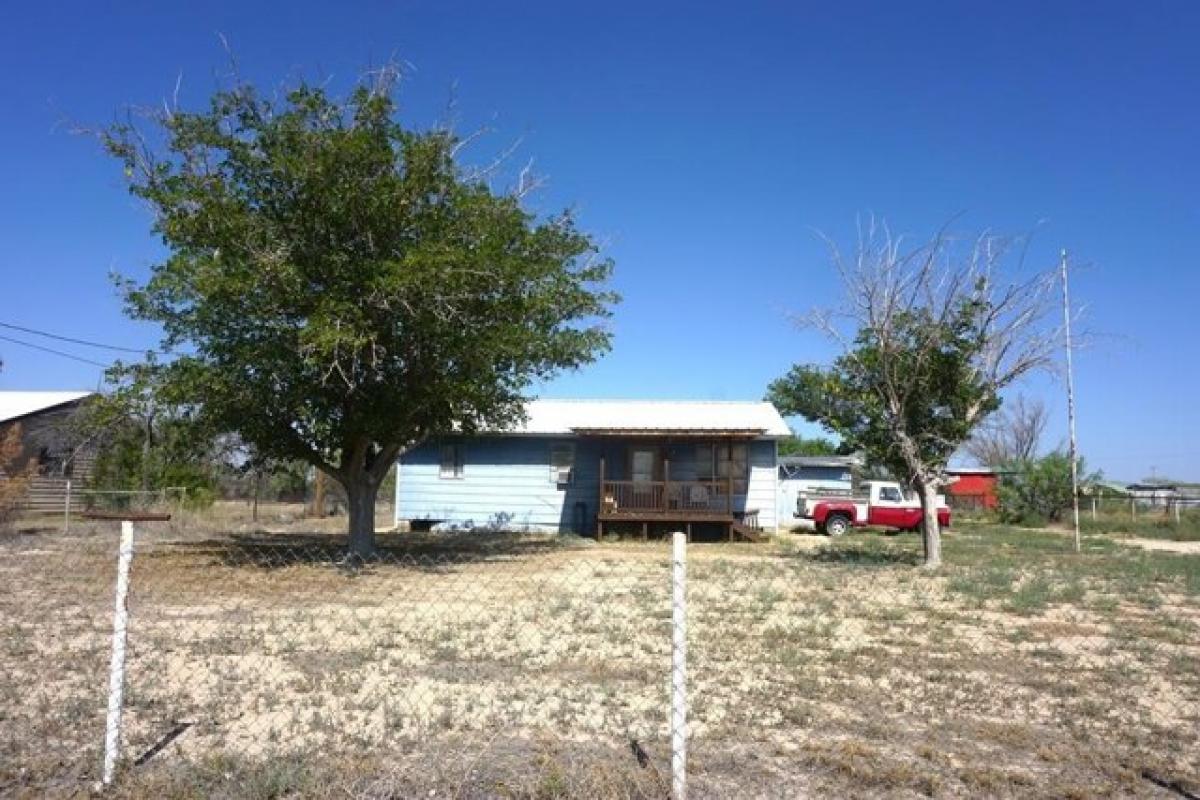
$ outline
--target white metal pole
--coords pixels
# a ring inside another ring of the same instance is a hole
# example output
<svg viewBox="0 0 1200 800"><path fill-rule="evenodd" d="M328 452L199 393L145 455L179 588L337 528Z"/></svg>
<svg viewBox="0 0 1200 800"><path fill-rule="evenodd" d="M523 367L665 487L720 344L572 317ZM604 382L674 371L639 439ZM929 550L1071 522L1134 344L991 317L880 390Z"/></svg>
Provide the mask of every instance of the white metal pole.
<svg viewBox="0 0 1200 800"><path fill-rule="evenodd" d="M1073 376L1071 328L1071 315L1068 284L1067 252L1064 248L1061 252L1061 276L1064 317L1068 398L1069 438L1069 454L1071 465L1072 497L1074 532L1074 546L1076 553L1081 550L1079 505L1078 496L1078 457L1076 433L1075 402Z"/></svg>
<svg viewBox="0 0 1200 800"><path fill-rule="evenodd" d="M1097 502L1097 498L1094 494L1091 499L1092 509L1092 518L1095 522L1098 518Z"/></svg>
<svg viewBox="0 0 1200 800"><path fill-rule="evenodd" d="M71 479L67 479L65 490L64 517L64 533L69 532L70 514L70 510L72 487Z"/></svg>
<svg viewBox="0 0 1200 800"><path fill-rule="evenodd" d="M105 744L102 783L107 786L112 783L119 754L126 650L126 639L128 620L127 600L129 575L133 552L134 529L132 521L122 521L118 561L108 700L105 734Z"/></svg>
<svg viewBox="0 0 1200 800"><path fill-rule="evenodd" d="M686 689L687 665L686 553L687 537L685 532L674 532L673 537L672 582L672 704L671 709L672 797L676 800L686 800L687 729L687 693Z"/></svg>

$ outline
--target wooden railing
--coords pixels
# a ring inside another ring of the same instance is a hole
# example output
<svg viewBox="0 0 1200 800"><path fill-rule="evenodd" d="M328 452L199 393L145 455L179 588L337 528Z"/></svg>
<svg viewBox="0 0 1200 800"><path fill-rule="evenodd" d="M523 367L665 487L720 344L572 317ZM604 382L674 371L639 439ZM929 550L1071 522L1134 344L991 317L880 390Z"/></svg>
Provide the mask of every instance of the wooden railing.
<svg viewBox="0 0 1200 800"><path fill-rule="evenodd" d="M601 485L601 508L603 513L613 514L643 512L718 513L733 513L732 480L727 479L714 481L603 481Z"/></svg>

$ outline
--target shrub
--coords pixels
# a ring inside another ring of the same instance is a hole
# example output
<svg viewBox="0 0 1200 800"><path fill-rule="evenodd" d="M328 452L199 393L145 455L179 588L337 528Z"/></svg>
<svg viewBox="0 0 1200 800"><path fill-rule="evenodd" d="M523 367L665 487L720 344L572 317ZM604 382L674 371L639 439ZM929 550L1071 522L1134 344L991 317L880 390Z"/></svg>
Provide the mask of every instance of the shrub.
<svg viewBox="0 0 1200 800"><path fill-rule="evenodd" d="M25 497L36 467L33 463L21 464L23 453L21 427L20 423L15 423L0 431L0 524L9 520L15 513Z"/></svg>
<svg viewBox="0 0 1200 800"><path fill-rule="evenodd" d="M998 488L999 514L1002 521L1013 524L1036 525L1060 521L1065 510L1070 508L1072 503L1071 465L1069 457L1061 452L1053 452L1040 458L1023 461L1009 466L1009 471L1002 475ZM1080 480L1084 480L1084 466L1081 458L1078 464Z"/></svg>

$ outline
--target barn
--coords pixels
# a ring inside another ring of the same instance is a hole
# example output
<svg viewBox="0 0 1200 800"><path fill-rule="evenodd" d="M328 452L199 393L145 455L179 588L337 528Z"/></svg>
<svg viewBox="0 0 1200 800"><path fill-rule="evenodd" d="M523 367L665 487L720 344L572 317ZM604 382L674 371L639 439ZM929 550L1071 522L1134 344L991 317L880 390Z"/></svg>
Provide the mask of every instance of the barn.
<svg viewBox="0 0 1200 800"><path fill-rule="evenodd" d="M19 426L20 452L7 469L14 473L29 471L32 476L24 500L19 504L22 510L36 513L63 512L69 484L79 488L88 481L95 459L95 450L85 442L80 444L67 426L72 416L95 393L84 391L0 391L0 436L5 436L13 428ZM3 474L4 467L0 467L0 481L8 480ZM72 497L73 508L77 501Z"/></svg>
<svg viewBox="0 0 1200 800"><path fill-rule="evenodd" d="M952 508L959 510L989 510L997 508L999 501L997 492L1000 474L996 469L985 467L948 468L946 472L950 482L945 490L947 501Z"/></svg>

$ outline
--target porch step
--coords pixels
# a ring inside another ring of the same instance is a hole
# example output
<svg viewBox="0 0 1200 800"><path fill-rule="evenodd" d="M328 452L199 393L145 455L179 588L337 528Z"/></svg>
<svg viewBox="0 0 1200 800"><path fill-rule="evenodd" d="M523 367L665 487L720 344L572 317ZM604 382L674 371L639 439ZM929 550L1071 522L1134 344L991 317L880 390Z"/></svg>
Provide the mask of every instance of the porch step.
<svg viewBox="0 0 1200 800"><path fill-rule="evenodd" d="M768 537L762 532L755 528L739 522L733 522L731 527L734 534L750 542L762 542L767 541Z"/></svg>

